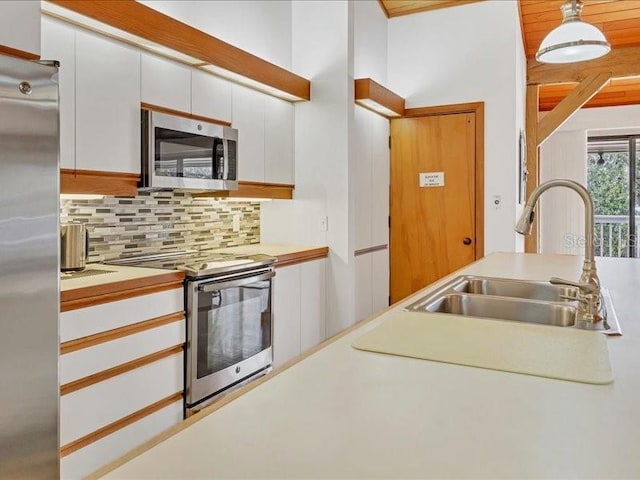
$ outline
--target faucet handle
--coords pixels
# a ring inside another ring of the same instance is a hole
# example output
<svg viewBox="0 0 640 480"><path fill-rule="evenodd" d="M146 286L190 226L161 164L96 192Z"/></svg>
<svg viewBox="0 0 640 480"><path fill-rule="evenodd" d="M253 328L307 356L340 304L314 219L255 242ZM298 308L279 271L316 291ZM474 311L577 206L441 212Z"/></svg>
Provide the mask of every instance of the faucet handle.
<svg viewBox="0 0 640 480"><path fill-rule="evenodd" d="M591 294L595 293L600 289L597 285L589 283L581 283L563 279L557 277L553 277L549 280L552 285L560 285L571 286L577 288L584 294Z"/></svg>

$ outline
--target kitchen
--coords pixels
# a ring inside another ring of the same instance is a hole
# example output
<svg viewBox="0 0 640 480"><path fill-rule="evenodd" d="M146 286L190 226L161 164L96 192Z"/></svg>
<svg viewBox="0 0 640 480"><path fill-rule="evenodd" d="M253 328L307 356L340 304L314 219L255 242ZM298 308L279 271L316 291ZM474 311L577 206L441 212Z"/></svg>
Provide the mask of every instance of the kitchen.
<svg viewBox="0 0 640 480"><path fill-rule="evenodd" d="M240 232L247 235L237 243L222 236L212 248L246 248L245 253L269 253L279 257L327 245L331 253L325 260L319 251L315 260L276 267L273 310L284 304L276 298L281 284L296 300L287 305L287 332L298 338L282 358L287 360L377 311L388 302L383 282L375 283L385 276L386 249L367 251L389 243L383 229L388 217L377 192L386 191L389 177L370 173L380 171L380 152L386 145L388 120L353 106L350 78L370 77L406 92L414 90L401 82L423 82L419 74L405 78L402 63L387 72L386 20L376 2L367 2L296 5L293 11L285 2L275 2L271 14L258 9L252 17L238 7L235 12L254 20L245 39L231 21L221 22L229 30L220 37L312 80L312 101L293 104L226 83L232 119L223 113L203 113L198 105L221 105L216 102L198 102L198 82L219 78L174 63L171 70L186 88L177 89L151 83L145 94L145 63L152 72L162 58L124 44L115 49L101 37L51 15L42 16L43 38L53 30L64 31L56 37L60 55L53 55L54 42L42 43L43 57L58 58L64 65L74 61L74 79L61 82L61 151L75 149L72 155L61 154L62 169L129 172L139 169L139 126L134 115L143 103L228 121L243 135L253 135L260 141L241 141L239 151L261 160L254 167L238 166L246 182L294 185L293 200L219 202L208 221L233 234L234 215L240 215ZM486 103L486 195L501 195L502 210L485 209L485 252L519 250L521 239L513 230L518 211L516 185L506 180L516 177L517 134L524 123L523 78L517 68L517 8L513 5L500 5L490 1L488 6L465 7L474 15L485 15L511 26L498 38L479 37L503 50L493 60L489 54L485 84L480 70L472 87L457 88L431 82L427 92L409 99L413 105L458 103L483 99ZM151 252L161 242L175 241L154 231L129 233L118 231L115 222L92 234L91 260L105 260L108 253L120 254L128 244L135 254ZM62 215L67 220L91 217L107 222L131 214L127 200L106 198L62 200ZM173 315L181 309L174 302L180 279L164 280L166 297L158 311L144 311L154 296L122 299L125 312L143 311L144 316L125 321L135 323ZM141 211L157 201L158 218L171 216L161 209L174 204L178 209L205 208L205 199L188 200L164 193L142 194ZM355 135L363 132L369 143L357 162L349 161ZM315 311L315 336L302 347L303 318L308 320L310 311ZM389 46L388 63L400 62L399 42ZM146 402L147 406L174 394L167 382L166 390ZM172 353L162 361L172 362L171 371L180 371L179 354ZM260 244L294 246L269 252L254 249ZM63 90L66 86L74 103L64 115ZM165 350L185 341L176 331L171 342L162 345ZM274 311L274 349L278 343L278 312ZM98 424L74 438L81 438L106 424L100 418ZM333 40L319 45L313 33L322 39L330 30ZM267 39L285 46L269 53ZM286 39L287 25L294 24L293 38ZM503 67L504 57L513 58L511 69ZM376 142L372 132L381 132L385 142ZM627 329L622 341L632 341L632 330ZM308 281L318 292L309 299ZM136 212L132 216L138 220L152 212ZM94 97L96 88L113 95ZM353 122L365 128L352 135ZM354 14L355 28L343 20ZM146 79L170 78L166 75L147 75ZM117 78L110 74L119 68L124 73ZM281 156L289 151L289 168ZM62 280L63 288L79 280ZM271 168L276 161L284 161L284 167ZM273 125L290 125L270 132ZM500 78L492 67L502 66ZM64 117L74 120L64 128ZM105 112L99 119L94 117L96 111ZM315 246L296 250L295 245ZM136 81L143 87L135 94ZM265 115L278 115L265 122ZM353 52L348 48L353 34ZM154 98L154 88L163 93ZM354 259L354 251L365 251ZM577 279L572 271L565 276Z"/></svg>

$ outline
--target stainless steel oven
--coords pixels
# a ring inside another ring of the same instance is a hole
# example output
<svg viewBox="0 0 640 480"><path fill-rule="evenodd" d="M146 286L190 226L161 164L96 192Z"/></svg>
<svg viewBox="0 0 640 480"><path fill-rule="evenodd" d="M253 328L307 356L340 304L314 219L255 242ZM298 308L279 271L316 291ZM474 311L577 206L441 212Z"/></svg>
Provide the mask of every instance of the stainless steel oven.
<svg viewBox="0 0 640 480"><path fill-rule="evenodd" d="M273 267L268 266L201 279L187 279L186 286L187 329L186 394L185 402L187 411L200 408L211 400L232 387L265 373L271 369L272 357L272 280L275 274Z"/></svg>

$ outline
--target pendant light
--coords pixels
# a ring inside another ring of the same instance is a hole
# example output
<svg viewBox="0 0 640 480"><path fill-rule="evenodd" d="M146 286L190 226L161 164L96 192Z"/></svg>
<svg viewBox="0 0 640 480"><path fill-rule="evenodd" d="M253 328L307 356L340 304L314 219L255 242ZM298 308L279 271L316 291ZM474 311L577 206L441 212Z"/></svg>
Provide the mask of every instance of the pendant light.
<svg viewBox="0 0 640 480"><path fill-rule="evenodd" d="M581 0L571 0L561 6L563 18L562 23L548 34L542 42L536 56L536 60L543 63L571 63L595 59L608 53L611 48L602 32L596 27L580 19L583 6Z"/></svg>

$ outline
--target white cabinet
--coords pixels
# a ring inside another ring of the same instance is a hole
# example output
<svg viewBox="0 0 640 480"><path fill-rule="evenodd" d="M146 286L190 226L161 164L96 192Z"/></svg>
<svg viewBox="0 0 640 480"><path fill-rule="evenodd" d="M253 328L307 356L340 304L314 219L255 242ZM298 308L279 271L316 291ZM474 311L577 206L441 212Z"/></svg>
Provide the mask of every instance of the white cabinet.
<svg viewBox="0 0 640 480"><path fill-rule="evenodd" d="M273 365L277 367L301 353L300 334L300 294L301 290L300 279L300 269L299 264L277 268L273 289L274 293L273 306Z"/></svg>
<svg viewBox="0 0 640 480"><path fill-rule="evenodd" d="M141 53L141 101L146 103L184 112L191 112L191 68L158 56L146 53Z"/></svg>
<svg viewBox="0 0 640 480"><path fill-rule="evenodd" d="M58 77L59 81L60 146L60 168L67 169L75 169L76 165L75 156L75 29L67 24L48 17L42 17L42 37L41 54L43 59L50 60L57 60L60 64Z"/></svg>
<svg viewBox="0 0 640 480"><path fill-rule="evenodd" d="M232 126L238 130L239 140L238 154L239 162L239 180L247 181L288 184L294 184L293 157L293 123L294 107L289 103L237 85L232 86Z"/></svg>
<svg viewBox="0 0 640 480"><path fill-rule="evenodd" d="M238 172L239 180L259 182L264 182L265 174L264 166L265 144L265 114L264 95L256 91L237 85L232 85L232 126L238 130Z"/></svg>
<svg viewBox="0 0 640 480"><path fill-rule="evenodd" d="M355 306L356 321L362 320L378 312L388 306L389 298L389 271L388 250L384 249L356 256L355 261L356 280L355 289Z"/></svg>
<svg viewBox="0 0 640 480"><path fill-rule="evenodd" d="M274 333L273 337L274 367L278 367L326 339L325 326L326 259L321 259L283 267L277 268L274 283L273 318L273 325Z"/></svg>
<svg viewBox="0 0 640 480"><path fill-rule="evenodd" d="M192 114L206 117L226 122L232 122L231 91L231 83L207 73L194 69L193 68L191 80L191 96L192 100L191 109Z"/></svg>
<svg viewBox="0 0 640 480"><path fill-rule="evenodd" d="M60 381L61 385L60 414L61 478L82 478L182 420L183 414L182 394L184 386L183 346L186 332L184 316L183 289L178 282L177 288L69 310L64 305L60 318L61 353L60 358Z"/></svg>
<svg viewBox="0 0 640 480"><path fill-rule="evenodd" d="M41 24L40 1L33 1L21 0L13 1L3 0L0 4L0 46L5 46L17 50L38 56L40 56L40 51L41 43L40 39L41 31Z"/></svg>
<svg viewBox="0 0 640 480"><path fill-rule="evenodd" d="M136 173L140 173L140 53L137 49L101 36L81 30L76 30L76 168L81 169Z"/></svg>
<svg viewBox="0 0 640 480"><path fill-rule="evenodd" d="M265 106L265 183L294 184L293 138L294 106L290 103L274 97L264 96Z"/></svg>
<svg viewBox="0 0 640 480"><path fill-rule="evenodd" d="M371 199L370 203L371 213L371 247L389 243L389 228L388 224L389 210L389 198L390 178L389 123L387 119L375 114L370 118L371 134Z"/></svg>

